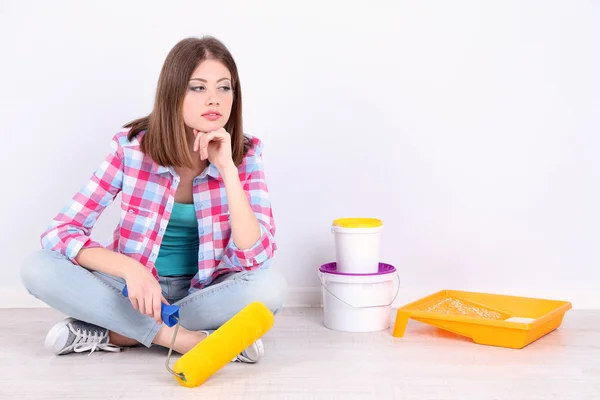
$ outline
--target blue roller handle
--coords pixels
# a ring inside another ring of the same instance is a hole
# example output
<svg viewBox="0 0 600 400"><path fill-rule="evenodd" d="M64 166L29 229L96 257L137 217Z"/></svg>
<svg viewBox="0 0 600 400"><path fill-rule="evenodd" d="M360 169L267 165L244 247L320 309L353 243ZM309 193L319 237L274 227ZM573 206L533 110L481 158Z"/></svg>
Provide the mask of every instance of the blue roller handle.
<svg viewBox="0 0 600 400"><path fill-rule="evenodd" d="M171 327L177 324L179 317L179 307L176 305L169 305L161 302L161 317L163 321L167 326ZM127 286L124 286L122 293L125 297L128 297L128 291Z"/></svg>

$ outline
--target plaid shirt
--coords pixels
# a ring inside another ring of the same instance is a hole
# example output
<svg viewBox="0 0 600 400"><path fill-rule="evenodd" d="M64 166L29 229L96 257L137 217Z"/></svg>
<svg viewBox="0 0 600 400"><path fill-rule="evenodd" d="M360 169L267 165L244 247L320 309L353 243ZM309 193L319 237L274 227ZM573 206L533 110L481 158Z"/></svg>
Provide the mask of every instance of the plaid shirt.
<svg viewBox="0 0 600 400"><path fill-rule="evenodd" d="M154 264L158 256L161 244L171 213L179 178L173 168L160 166L142 152L139 145L143 132L129 143L126 130L116 134L112 139L110 152L90 179L53 220L51 224L41 236L41 244L43 248L60 252L77 265L75 257L82 248L104 247L131 257L143 264L158 280L158 274ZM261 228L262 236L251 248L242 250L236 247L231 237L231 226L225 187L217 168L212 164L193 180L193 196L198 222L199 243L198 256L198 271L191 282L191 287L201 288L209 284L218 276L225 273L256 269L272 258L277 247L274 238L275 226L262 163L262 141L253 137L253 145L238 168L240 181ZM104 246L90 238L94 224L105 208L110 205L121 192L120 221L108 243Z"/></svg>

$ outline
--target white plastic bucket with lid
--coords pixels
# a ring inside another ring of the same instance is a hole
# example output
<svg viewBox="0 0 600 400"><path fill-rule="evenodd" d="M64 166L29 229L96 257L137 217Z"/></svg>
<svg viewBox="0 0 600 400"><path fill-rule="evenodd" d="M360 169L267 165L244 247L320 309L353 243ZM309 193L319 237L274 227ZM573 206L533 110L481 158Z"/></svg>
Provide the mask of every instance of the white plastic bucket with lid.
<svg viewBox="0 0 600 400"><path fill-rule="evenodd" d="M390 327L391 306L399 291L399 278L394 295L393 283L397 275L396 269L388 264L380 263L378 272L373 274L364 274L360 275L348 274L337 271L335 263L325 264L319 268L320 278L323 289L323 300L324 324L327 328L338 331L351 332L372 332L384 330Z"/></svg>
<svg viewBox="0 0 600 400"><path fill-rule="evenodd" d="M383 224L381 220L373 218L342 218L333 221L332 228L332 232L334 236L337 270L340 272L354 274L378 273L380 254L380 233L383 228Z"/></svg>

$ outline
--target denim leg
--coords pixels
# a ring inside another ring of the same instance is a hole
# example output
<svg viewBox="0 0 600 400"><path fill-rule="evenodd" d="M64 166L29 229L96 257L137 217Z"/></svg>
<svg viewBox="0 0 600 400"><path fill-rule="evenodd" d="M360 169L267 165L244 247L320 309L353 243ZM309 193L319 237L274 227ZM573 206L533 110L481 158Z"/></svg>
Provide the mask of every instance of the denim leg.
<svg viewBox="0 0 600 400"><path fill-rule="evenodd" d="M264 303L275 315L283 305L287 290L287 283L283 275L275 268L268 266L257 270L232 273L221 276L211 285L202 289L191 290L191 293L176 303L180 308L180 324L187 329L196 331L203 330L211 331L217 329L251 302L258 301Z"/></svg>
<svg viewBox="0 0 600 400"><path fill-rule="evenodd" d="M126 283L122 279L95 271L90 271L74 264L62 254L48 250L40 250L28 256L21 267L21 278L24 285L30 294L47 304L51 307L70 317L97 325L122 335L136 340L146 346L150 346L160 327L153 318L142 314L132 306L130 301L120 293Z"/></svg>

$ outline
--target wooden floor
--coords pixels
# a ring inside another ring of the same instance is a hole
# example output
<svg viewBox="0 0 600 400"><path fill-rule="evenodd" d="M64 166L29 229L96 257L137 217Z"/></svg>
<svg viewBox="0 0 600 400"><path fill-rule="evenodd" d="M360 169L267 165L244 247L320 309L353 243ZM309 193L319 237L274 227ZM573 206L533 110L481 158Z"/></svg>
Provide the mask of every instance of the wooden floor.
<svg viewBox="0 0 600 400"><path fill-rule="evenodd" d="M267 353L261 362L255 365L232 363L223 368L201 387L192 389L180 387L164 367L166 350L138 348L118 353L97 352L90 355L80 354L57 356L48 353L43 347L44 334L62 316L49 309L0 309L0 399L137 399L154 400L203 398L218 399L453 399L461 400L600 399L600 311L573 310L568 312L560 329L521 350L515 350L476 345L468 340L410 320L405 338L393 338L389 331L363 334L335 332L322 326L322 309L298 308L285 310L276 318L276 325L264 338Z"/></svg>

